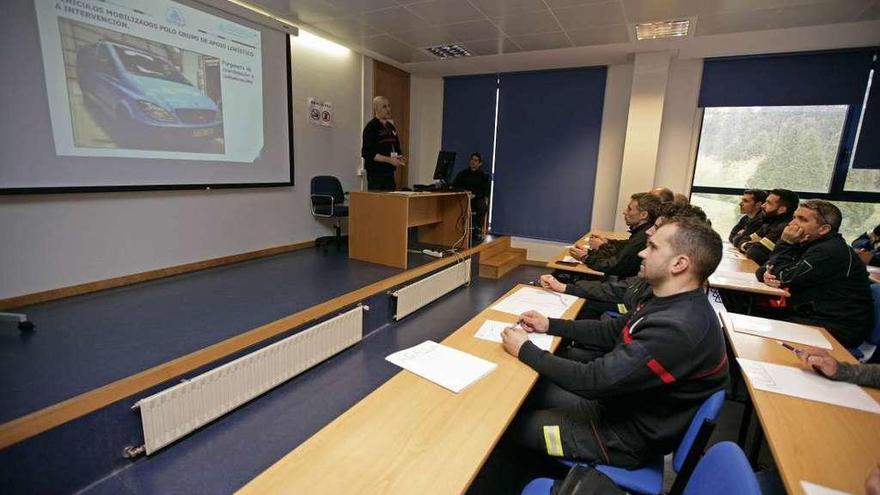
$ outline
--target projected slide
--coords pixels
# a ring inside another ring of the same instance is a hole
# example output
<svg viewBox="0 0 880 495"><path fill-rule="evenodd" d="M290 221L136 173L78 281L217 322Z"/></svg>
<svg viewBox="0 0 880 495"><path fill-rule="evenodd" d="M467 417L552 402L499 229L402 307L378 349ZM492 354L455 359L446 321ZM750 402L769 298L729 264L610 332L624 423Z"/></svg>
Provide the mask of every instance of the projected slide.
<svg viewBox="0 0 880 495"><path fill-rule="evenodd" d="M57 156L120 157L240 162L251 163L258 159L263 151L263 99L261 33L245 26L169 1L36 0L36 8L52 130Z"/></svg>

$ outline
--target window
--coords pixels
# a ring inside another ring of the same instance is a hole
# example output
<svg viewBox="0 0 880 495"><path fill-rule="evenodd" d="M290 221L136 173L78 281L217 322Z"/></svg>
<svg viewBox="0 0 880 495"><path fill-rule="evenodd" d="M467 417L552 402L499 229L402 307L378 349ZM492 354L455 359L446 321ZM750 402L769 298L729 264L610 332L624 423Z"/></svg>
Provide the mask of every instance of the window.
<svg viewBox="0 0 880 495"><path fill-rule="evenodd" d="M805 106L709 107L704 110L692 190L692 202L705 210L717 230L725 239L740 216L738 202L743 190L751 188L771 189L783 188L797 191L802 200L816 198L832 201L843 211L842 235L849 241L880 223L880 170L850 169L849 162L857 124L858 109L848 105L810 105Z"/></svg>

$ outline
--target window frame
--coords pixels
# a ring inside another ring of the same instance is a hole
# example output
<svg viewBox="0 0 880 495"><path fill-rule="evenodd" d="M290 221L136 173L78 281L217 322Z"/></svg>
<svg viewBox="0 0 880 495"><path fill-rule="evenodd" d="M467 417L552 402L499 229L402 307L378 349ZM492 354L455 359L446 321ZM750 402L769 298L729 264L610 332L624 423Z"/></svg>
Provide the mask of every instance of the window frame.
<svg viewBox="0 0 880 495"><path fill-rule="evenodd" d="M848 105L834 166L829 191L823 193L794 190L801 199L821 199L832 201L872 203L880 203L880 192L854 191L848 191L844 190L859 122L861 111L860 106ZM698 107L698 126L696 140L696 145L693 155L693 171L691 175L690 194L699 193L733 195L742 195L747 188L730 188L711 186L699 186L694 184L700 143L702 135L705 107Z"/></svg>

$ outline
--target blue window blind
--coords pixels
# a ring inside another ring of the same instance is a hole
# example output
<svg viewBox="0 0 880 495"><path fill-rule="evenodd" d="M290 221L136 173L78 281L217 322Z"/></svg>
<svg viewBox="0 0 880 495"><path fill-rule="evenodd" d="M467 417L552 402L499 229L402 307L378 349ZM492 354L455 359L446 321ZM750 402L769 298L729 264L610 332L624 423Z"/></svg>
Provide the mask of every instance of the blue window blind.
<svg viewBox="0 0 880 495"><path fill-rule="evenodd" d="M444 101L442 139L442 150L457 152L452 177L467 166L470 153L479 151L483 158L483 170L489 173L491 169L494 133L497 75L487 75L444 78Z"/></svg>
<svg viewBox="0 0 880 495"><path fill-rule="evenodd" d="M571 241L588 230L591 217L606 76L605 66L564 70L501 74L500 83L492 223L492 232L548 240Z"/></svg>
<svg viewBox="0 0 880 495"><path fill-rule="evenodd" d="M852 167L856 169L880 169L880 61L876 55L873 66L873 76L871 80L871 86L868 90L867 100L862 117Z"/></svg>
<svg viewBox="0 0 880 495"><path fill-rule="evenodd" d="M709 59L704 62L699 101L701 107L828 105L861 105L863 99L872 59L872 52L868 50L852 51Z"/></svg>

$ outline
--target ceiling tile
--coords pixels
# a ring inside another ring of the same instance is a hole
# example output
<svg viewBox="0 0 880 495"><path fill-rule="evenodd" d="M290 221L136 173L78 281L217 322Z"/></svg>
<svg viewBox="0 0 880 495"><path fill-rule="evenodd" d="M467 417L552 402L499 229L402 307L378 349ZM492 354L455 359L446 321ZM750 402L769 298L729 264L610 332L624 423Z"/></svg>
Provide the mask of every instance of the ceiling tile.
<svg viewBox="0 0 880 495"><path fill-rule="evenodd" d="M421 48L438 45L447 44L454 42L455 38L449 34L433 28L427 29L392 34L394 37L416 48Z"/></svg>
<svg viewBox="0 0 880 495"><path fill-rule="evenodd" d="M711 11L711 8L701 4L705 0L669 0L665 1L649 0L620 0L624 8L624 12L627 21L632 23L658 21L697 15L702 11Z"/></svg>
<svg viewBox="0 0 880 495"><path fill-rule="evenodd" d="M567 48L572 46L572 44L562 31L553 33L545 33L522 36L512 38L524 51L553 49L562 48Z"/></svg>
<svg viewBox="0 0 880 495"><path fill-rule="evenodd" d="M361 43L365 48L381 54L402 63L408 63L414 61L424 61L430 59L427 54L422 55L419 51L387 35L380 35L366 39Z"/></svg>
<svg viewBox="0 0 880 495"><path fill-rule="evenodd" d="M490 38L496 38L500 36L500 32L493 24L488 21L480 20L482 21L473 21L443 26L438 29L452 36L459 41L482 40Z"/></svg>
<svg viewBox="0 0 880 495"><path fill-rule="evenodd" d="M403 7L394 8L371 12L364 14L363 20L369 24L379 29L393 33L396 32L404 32L428 28L429 26L428 22L415 15Z"/></svg>
<svg viewBox="0 0 880 495"><path fill-rule="evenodd" d="M787 6L783 8L777 21L779 27L814 25L856 21L861 13L870 7L874 0L849 0L843 1L835 0L792 6Z"/></svg>
<svg viewBox="0 0 880 495"><path fill-rule="evenodd" d="M630 41L628 26L624 24L616 24L618 25L597 26L586 29L576 30L568 30L567 33L575 46L586 46L625 43Z"/></svg>
<svg viewBox="0 0 880 495"><path fill-rule="evenodd" d="M324 0L327 2L350 15L355 15L367 12L393 7L397 7L399 5L393 0Z"/></svg>
<svg viewBox="0 0 880 495"><path fill-rule="evenodd" d="M344 38L356 40L360 40L366 37L373 36L381 32L372 27L366 25L361 21L354 19L337 19L329 21L312 23L315 27L333 35Z"/></svg>
<svg viewBox="0 0 880 495"><path fill-rule="evenodd" d="M521 51L513 42L506 38L502 38L500 39L494 39L475 41L470 41L463 44L467 49L476 55L493 55L503 53L511 53Z"/></svg>
<svg viewBox="0 0 880 495"><path fill-rule="evenodd" d="M471 3L481 10L485 15L492 19L498 19L507 17L511 15L546 10L546 6L542 0L471 0Z"/></svg>
<svg viewBox="0 0 880 495"><path fill-rule="evenodd" d="M780 9L766 9L761 11L737 12L731 12L716 14L710 14L698 16L696 20L696 24L695 35L709 35L750 31L757 31L767 29L767 16L775 16Z"/></svg>
<svg viewBox="0 0 880 495"><path fill-rule="evenodd" d="M618 1L613 1L566 8L554 10L554 12L565 29L579 29L589 27L622 24L626 23L621 6Z"/></svg>
<svg viewBox="0 0 880 495"><path fill-rule="evenodd" d="M485 17L466 0L435 0L428 2L408 6L407 8L433 25L449 24L485 18Z"/></svg>
<svg viewBox="0 0 880 495"><path fill-rule="evenodd" d="M309 23L343 17L349 15L347 12L339 9L322 0L291 0L289 3L289 10L298 20Z"/></svg>
<svg viewBox="0 0 880 495"><path fill-rule="evenodd" d="M548 11L541 11L541 12L522 14L511 16L497 21L498 27L509 36L515 36L538 33L553 32L561 30L561 28L552 14Z"/></svg>

